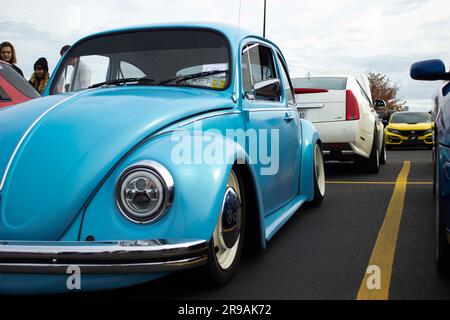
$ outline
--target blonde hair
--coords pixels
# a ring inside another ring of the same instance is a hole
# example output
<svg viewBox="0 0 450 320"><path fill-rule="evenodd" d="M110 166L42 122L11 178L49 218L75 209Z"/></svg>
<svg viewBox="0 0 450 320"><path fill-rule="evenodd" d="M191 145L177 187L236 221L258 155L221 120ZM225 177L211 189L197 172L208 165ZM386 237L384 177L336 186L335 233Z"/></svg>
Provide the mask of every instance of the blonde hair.
<svg viewBox="0 0 450 320"><path fill-rule="evenodd" d="M11 49L11 60L6 62L13 64L16 64L17 62L16 54L14 46L9 42L4 42L0 44L0 52L3 48L8 47L12 48Z"/></svg>

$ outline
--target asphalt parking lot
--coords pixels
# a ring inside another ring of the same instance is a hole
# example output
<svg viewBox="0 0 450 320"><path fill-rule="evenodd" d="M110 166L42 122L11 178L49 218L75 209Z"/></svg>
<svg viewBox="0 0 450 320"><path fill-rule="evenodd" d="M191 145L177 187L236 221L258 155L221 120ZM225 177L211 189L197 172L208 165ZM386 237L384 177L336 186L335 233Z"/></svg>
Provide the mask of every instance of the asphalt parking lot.
<svg viewBox="0 0 450 320"><path fill-rule="evenodd" d="M302 209L273 239L265 252L246 256L234 281L226 287L213 289L198 284L198 275L189 271L176 273L154 282L132 288L96 293L60 296L60 298L103 299L223 299L351 299L364 298L364 294L358 295L365 283L364 276L368 266L373 262L391 266L388 281L383 283L385 298L394 299L450 299L450 280L438 274L434 264L434 202L432 194L432 166L431 151L423 150L388 151L388 162L377 175L359 175L351 164L327 164L327 196L321 208ZM403 181L405 187L403 207L395 204L394 196L398 175L404 174L406 165L411 168ZM388 212L397 214L399 225L398 229L389 225L392 221L385 219ZM386 236L389 232L398 237L396 242ZM377 255L375 247L382 253ZM388 260L379 262L375 259ZM390 250L393 255L389 257Z"/></svg>

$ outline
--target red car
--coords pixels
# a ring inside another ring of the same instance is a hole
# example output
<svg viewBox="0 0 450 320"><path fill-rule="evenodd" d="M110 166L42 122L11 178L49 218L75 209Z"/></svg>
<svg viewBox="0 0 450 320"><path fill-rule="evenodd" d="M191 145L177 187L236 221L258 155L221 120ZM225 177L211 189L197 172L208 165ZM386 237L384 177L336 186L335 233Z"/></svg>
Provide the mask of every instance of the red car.
<svg viewBox="0 0 450 320"><path fill-rule="evenodd" d="M18 73L7 63L0 60L0 108L6 107L12 105L28 101L29 100L40 97L39 93Z"/></svg>

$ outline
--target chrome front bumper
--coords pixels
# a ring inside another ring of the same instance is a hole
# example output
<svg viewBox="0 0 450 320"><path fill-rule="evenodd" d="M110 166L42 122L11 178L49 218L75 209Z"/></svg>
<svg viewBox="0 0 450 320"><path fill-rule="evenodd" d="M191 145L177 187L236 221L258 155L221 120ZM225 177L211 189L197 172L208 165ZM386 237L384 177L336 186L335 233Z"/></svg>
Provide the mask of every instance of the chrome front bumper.
<svg viewBox="0 0 450 320"><path fill-rule="evenodd" d="M29 274L67 274L69 267L78 266L83 274L135 274L159 272L167 272L191 268L205 264L207 260L208 242L203 240L183 241L159 240L145 240L143 241L117 241L95 242L37 242L15 241L0 241L0 273Z"/></svg>

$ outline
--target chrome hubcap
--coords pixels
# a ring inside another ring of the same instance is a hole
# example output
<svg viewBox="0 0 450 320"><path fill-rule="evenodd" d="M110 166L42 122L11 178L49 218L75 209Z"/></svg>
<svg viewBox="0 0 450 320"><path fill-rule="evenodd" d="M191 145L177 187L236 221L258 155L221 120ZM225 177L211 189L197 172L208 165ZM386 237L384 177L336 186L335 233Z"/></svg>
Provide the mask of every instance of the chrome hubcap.
<svg viewBox="0 0 450 320"><path fill-rule="evenodd" d="M242 225L242 210L240 192L238 180L234 172L231 171L228 181L220 214L219 220L213 235L213 242L218 265L224 270L230 269L235 259L240 242L240 237Z"/></svg>

